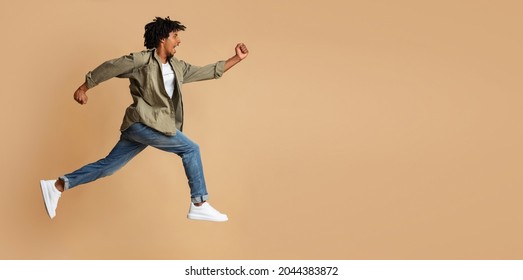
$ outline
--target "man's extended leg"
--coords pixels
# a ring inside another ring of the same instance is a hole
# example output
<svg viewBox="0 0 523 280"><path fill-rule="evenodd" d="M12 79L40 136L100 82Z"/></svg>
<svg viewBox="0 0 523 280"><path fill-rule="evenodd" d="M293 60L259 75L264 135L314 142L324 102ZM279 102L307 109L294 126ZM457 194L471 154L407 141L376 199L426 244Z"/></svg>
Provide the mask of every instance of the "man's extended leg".
<svg viewBox="0 0 523 280"><path fill-rule="evenodd" d="M88 164L73 172L60 177L59 179L63 181L65 190L72 188L78 185L84 184L98 179L107 176L111 175L121 168L139 153L145 149L147 145L127 140L122 137L106 157L95 162Z"/></svg>
<svg viewBox="0 0 523 280"><path fill-rule="evenodd" d="M86 165L79 169L73 172L60 177L58 180L41 180L40 184L44 201L48 214L52 219L56 214L56 210L59 198L64 190L69 189L78 185L87 183L112 174L122 167L141 151L147 147L147 145L127 140L122 137L120 139L108 156L93 163Z"/></svg>

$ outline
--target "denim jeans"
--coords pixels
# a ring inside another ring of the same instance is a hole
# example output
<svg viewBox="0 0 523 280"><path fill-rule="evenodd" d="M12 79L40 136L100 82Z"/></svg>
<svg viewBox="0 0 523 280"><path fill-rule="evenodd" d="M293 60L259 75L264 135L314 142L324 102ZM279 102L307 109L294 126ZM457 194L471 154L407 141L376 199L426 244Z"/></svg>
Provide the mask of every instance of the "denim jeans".
<svg viewBox="0 0 523 280"><path fill-rule="evenodd" d="M208 197L203 171L200 153L199 146L188 138L181 132L178 129L175 136L168 136L140 123L135 123L122 132L120 139L116 145L111 151L108 156L95 162L88 164L73 172L60 177L64 181L66 190L74 187L78 185L87 183L112 174L121 168L135 156L148 146L151 146L165 151L174 153L181 157L190 189L191 197L191 201L195 203L206 201Z"/></svg>

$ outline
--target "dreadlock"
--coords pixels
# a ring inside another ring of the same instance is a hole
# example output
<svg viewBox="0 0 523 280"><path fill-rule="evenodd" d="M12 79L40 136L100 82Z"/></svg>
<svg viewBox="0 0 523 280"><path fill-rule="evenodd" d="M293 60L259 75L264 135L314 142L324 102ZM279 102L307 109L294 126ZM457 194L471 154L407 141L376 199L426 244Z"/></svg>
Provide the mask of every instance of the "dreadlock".
<svg viewBox="0 0 523 280"><path fill-rule="evenodd" d="M174 31L175 32L180 30L183 31L187 28L178 21L174 21L167 17L164 19L160 17L156 17L153 21L145 25L144 42L144 46L148 49L156 48L159 44L161 39L169 38L169 33Z"/></svg>

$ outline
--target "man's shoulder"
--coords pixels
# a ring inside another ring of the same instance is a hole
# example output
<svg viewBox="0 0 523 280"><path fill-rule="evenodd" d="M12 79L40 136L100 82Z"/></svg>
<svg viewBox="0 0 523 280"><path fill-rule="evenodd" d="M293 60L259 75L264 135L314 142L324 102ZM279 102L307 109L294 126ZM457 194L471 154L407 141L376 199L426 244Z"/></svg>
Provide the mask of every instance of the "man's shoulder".
<svg viewBox="0 0 523 280"><path fill-rule="evenodd" d="M153 54L153 50L142 50L142 51L130 53L133 58L135 65L144 65L148 63L151 59Z"/></svg>

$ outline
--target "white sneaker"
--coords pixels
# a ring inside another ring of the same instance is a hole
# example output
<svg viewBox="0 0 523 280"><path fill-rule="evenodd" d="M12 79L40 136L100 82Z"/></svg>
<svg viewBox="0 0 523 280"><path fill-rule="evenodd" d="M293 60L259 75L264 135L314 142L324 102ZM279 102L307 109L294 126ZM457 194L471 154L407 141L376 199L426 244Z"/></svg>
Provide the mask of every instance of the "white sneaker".
<svg viewBox="0 0 523 280"><path fill-rule="evenodd" d="M217 222L223 222L228 220L228 219L227 215L221 213L212 207L209 203L205 202L200 206L196 206L192 203L191 203L188 215L187 216L188 219L197 220L201 220Z"/></svg>
<svg viewBox="0 0 523 280"><path fill-rule="evenodd" d="M50 218L53 219L56 215L56 210L59 198L61 197L61 192L56 189L55 184L56 180L41 180L40 183L42 193L47 212Z"/></svg>

